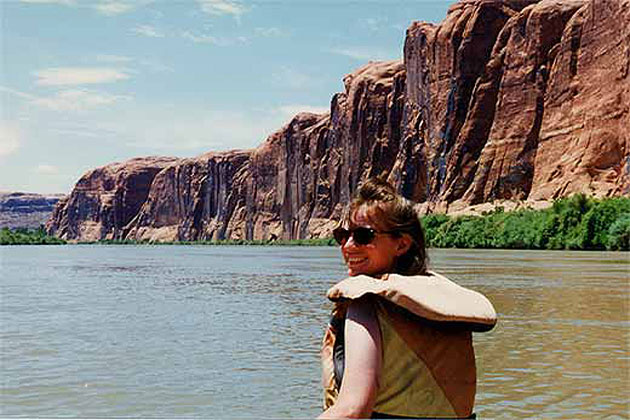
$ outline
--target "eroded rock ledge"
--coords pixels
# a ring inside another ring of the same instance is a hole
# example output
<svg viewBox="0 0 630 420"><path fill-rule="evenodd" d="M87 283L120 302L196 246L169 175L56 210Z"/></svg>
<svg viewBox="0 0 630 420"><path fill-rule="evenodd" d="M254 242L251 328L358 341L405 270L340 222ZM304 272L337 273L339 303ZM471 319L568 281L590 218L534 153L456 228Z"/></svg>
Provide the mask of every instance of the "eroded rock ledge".
<svg viewBox="0 0 630 420"><path fill-rule="evenodd" d="M372 175L386 175L404 195L420 203L423 211L451 211L498 200L549 200L579 192L599 196L630 195L630 0L469 0L453 5L441 25L414 22L407 31L403 61L370 63L344 78L345 90L333 96L329 114L299 114L255 150L205 154L194 159L140 158L95 169L82 177L69 197L59 202L47 227L49 232L70 240L118 238L165 240L303 238L325 236L360 181Z"/></svg>

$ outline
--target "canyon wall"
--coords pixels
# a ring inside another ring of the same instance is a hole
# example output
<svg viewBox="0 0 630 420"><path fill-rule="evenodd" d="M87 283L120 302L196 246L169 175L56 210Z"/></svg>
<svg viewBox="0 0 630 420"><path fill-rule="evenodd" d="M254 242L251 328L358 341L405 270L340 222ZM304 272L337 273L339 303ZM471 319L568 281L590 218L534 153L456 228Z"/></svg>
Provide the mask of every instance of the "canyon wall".
<svg viewBox="0 0 630 420"><path fill-rule="evenodd" d="M87 241L93 241L101 239L122 239L123 229L136 215L147 198L154 178L162 169L177 161L177 158L157 157L135 158L123 163L116 163L92 170L81 177L70 194L58 201L46 227L48 232L64 239Z"/></svg>
<svg viewBox="0 0 630 420"><path fill-rule="evenodd" d="M466 0L453 5L441 25L414 22L407 31L403 61L370 63L344 78L345 91L333 96L329 114L299 114L254 150L206 154L193 159L147 158L104 166L83 176L69 197L59 202L47 227L49 232L70 240L117 238L160 240L305 238L327 236L359 183L370 176L386 176L407 197L423 205L424 211L445 211L497 200L549 200L579 192L597 196L630 195L630 0Z"/></svg>

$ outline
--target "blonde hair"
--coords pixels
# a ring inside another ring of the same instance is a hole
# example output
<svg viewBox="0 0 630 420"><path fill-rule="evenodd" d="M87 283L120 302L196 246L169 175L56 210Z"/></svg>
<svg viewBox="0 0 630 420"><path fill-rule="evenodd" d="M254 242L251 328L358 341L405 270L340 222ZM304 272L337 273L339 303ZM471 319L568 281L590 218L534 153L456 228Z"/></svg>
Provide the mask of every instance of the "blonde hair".
<svg viewBox="0 0 630 420"><path fill-rule="evenodd" d="M418 215L410 201L399 195L391 184L380 178L370 178L360 185L351 204L346 218L350 224L354 224L354 219L358 211L362 211L373 226L383 230L391 231L393 235L401 236L407 234L412 240L409 250L404 254L398 257L395 263L393 272L405 275L427 274L427 259L424 232Z"/></svg>

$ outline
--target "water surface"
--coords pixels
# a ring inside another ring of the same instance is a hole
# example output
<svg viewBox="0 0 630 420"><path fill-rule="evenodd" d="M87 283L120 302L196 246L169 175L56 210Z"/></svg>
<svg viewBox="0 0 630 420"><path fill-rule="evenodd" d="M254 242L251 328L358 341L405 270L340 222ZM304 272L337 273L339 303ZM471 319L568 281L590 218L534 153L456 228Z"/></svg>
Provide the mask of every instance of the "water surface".
<svg viewBox="0 0 630 420"><path fill-rule="evenodd" d="M0 319L1 373L0 416L5 417L110 417L311 418L320 413L321 398L318 348L331 305L324 299L326 289L345 274L336 248L316 247L131 246L0 247L1 269ZM477 412L480 418L628 418L630 378L629 253L462 250L431 250L431 266L465 286L484 292L494 303L501 320L493 332L475 335L478 369Z"/></svg>

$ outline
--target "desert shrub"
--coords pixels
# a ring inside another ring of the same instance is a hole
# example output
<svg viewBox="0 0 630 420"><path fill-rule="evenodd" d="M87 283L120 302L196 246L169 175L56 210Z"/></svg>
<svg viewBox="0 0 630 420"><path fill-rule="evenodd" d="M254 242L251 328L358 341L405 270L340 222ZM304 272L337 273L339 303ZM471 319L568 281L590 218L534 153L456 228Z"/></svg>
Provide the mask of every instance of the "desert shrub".
<svg viewBox="0 0 630 420"><path fill-rule="evenodd" d="M609 229L606 241L606 248L610 250L617 250L630 251L630 213L624 213L617 218L614 223L611 224Z"/></svg>
<svg viewBox="0 0 630 420"><path fill-rule="evenodd" d="M427 246L435 246L434 244L435 238L439 230L442 225L450 220L449 216L442 214L430 214L422 217L421 220L422 225L425 235L425 242Z"/></svg>
<svg viewBox="0 0 630 420"><path fill-rule="evenodd" d="M504 213L501 218L497 220L497 229L493 237L492 243L494 248L523 249L540 249L543 243L542 234L546 219L544 213L531 210L520 210L514 212Z"/></svg>
<svg viewBox="0 0 630 420"><path fill-rule="evenodd" d="M494 211L485 213L480 216L468 216L452 217L441 214L429 215L422 218L428 245L434 247L532 249L627 249L630 209L630 198L617 198L598 200L579 194L570 197L556 200L551 207L543 210L523 209L506 213L502 207L497 207Z"/></svg>
<svg viewBox="0 0 630 420"><path fill-rule="evenodd" d="M617 220L626 216L630 216L630 199L624 198L615 198L597 202L588 212L585 216L583 225L581 226L580 233L584 248L595 249L605 249L608 244L608 238L610 230ZM622 220L618 226L624 226ZM614 228L619 230L619 227Z"/></svg>
<svg viewBox="0 0 630 420"><path fill-rule="evenodd" d="M6 227L0 230L0 245L42 245L63 244L67 243L65 241L47 234L42 225L37 229L17 228L12 230Z"/></svg>

